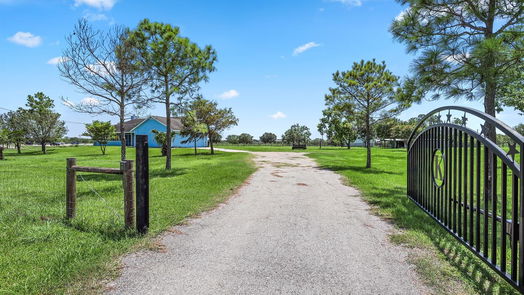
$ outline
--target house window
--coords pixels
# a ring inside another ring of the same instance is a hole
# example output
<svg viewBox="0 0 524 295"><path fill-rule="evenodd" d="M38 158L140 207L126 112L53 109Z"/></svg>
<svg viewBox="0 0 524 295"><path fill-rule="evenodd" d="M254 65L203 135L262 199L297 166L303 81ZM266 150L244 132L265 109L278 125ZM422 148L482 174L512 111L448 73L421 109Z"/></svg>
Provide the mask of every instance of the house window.
<svg viewBox="0 0 524 295"><path fill-rule="evenodd" d="M126 146L132 146L132 134L126 133L125 136Z"/></svg>

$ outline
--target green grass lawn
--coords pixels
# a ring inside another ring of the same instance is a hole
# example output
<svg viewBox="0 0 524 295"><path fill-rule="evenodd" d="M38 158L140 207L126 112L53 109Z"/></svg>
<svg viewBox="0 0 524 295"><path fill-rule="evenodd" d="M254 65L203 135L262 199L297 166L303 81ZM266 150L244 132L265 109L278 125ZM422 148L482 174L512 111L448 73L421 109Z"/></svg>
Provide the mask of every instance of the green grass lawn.
<svg viewBox="0 0 524 295"><path fill-rule="evenodd" d="M288 145L279 145L275 144L271 145L262 145L264 144L256 145L229 144L220 144L215 146L216 148L220 148L238 150L242 150L256 152L308 152L324 150L344 150L348 148L342 147L336 147L330 146L326 147L322 147L322 149L318 146L307 146L307 150L302 150L300 149L294 150Z"/></svg>
<svg viewBox="0 0 524 295"><path fill-rule="evenodd" d="M30 294L89 293L96 291L101 285L97 281L106 277L117 269L117 257L125 252L141 247L154 245L151 238L171 226L182 221L187 217L213 207L233 192L254 170L249 154L237 153L218 153L212 156L203 151L195 157L192 149L175 149L173 155L173 171L163 170L164 160L158 149L150 149L150 232L145 238L137 235L132 231L125 231L123 221L123 194L120 176L79 173L77 187L78 194L77 217L70 223L65 220L65 175L66 157L76 157L78 166L119 167L119 147L108 147L108 155L102 156L96 146L50 148L48 155L42 155L37 149L18 155L10 149L6 153L6 160L0 162L0 294ZM134 159L134 150L129 148L129 158Z"/></svg>
<svg viewBox="0 0 524 295"><path fill-rule="evenodd" d="M349 150L329 150L315 151L310 154L322 167L332 170L344 176L350 185L357 187L362 193L365 200L374 206L375 211L401 229L401 233L392 236L393 241L412 248L410 259L415 265L422 278L440 294L457 294L470 293L493 294L519 294L515 290L468 250L457 241L406 197L406 151L402 149L372 149L373 161L371 169L365 169L365 162L366 150L362 148L353 148Z"/></svg>

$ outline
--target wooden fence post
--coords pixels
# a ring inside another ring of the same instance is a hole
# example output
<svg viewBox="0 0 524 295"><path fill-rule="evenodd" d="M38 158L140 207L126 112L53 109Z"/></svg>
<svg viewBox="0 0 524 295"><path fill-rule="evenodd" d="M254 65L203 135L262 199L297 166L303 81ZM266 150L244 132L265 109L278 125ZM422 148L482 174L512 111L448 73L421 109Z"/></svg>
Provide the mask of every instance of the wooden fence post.
<svg viewBox="0 0 524 295"><path fill-rule="evenodd" d="M124 198L124 212L125 224L126 228L132 228L134 224L134 198L133 175L133 161L131 160L121 161L121 169L123 173L122 182L123 180Z"/></svg>
<svg viewBox="0 0 524 295"><path fill-rule="evenodd" d="M74 218L76 213L76 172L73 167L76 165L76 158L68 158L67 161L66 189L66 218L70 219Z"/></svg>
<svg viewBox="0 0 524 295"><path fill-rule="evenodd" d="M147 233L149 225L149 169L148 146L148 135L136 135L136 209L137 207L136 216L136 225L138 233Z"/></svg>

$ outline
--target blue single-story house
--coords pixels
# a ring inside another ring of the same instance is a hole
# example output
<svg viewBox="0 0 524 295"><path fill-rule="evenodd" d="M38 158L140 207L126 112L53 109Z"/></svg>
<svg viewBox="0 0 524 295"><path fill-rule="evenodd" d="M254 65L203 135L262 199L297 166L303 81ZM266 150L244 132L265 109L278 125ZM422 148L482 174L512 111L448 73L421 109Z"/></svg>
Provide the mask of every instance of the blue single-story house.
<svg viewBox="0 0 524 295"><path fill-rule="evenodd" d="M146 118L134 118L124 123L126 146L135 146L135 135L147 135L148 139L149 147L160 148L162 145L155 141L153 130L157 130L162 132L166 132L166 117L155 116L151 116ZM175 117L171 119L172 143L172 147L194 147L195 142L181 143L188 138L180 135L180 131L183 127L181 119ZM208 147L208 142L207 138L196 140L196 147ZM117 140L107 142L109 146L119 146L122 144ZM118 136L120 132L120 124L116 124L115 126ZM98 146L98 143L94 144Z"/></svg>

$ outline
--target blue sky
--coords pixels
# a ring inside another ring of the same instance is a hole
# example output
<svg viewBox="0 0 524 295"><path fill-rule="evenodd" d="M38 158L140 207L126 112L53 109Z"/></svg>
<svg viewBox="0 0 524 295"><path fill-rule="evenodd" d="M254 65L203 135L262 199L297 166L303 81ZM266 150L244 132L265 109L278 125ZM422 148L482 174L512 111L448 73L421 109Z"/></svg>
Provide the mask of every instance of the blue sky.
<svg viewBox="0 0 524 295"><path fill-rule="evenodd" d="M91 116L73 112L61 103L60 97L66 97L75 102L88 97L60 79L53 59L61 56L65 38L79 18L88 18L97 28L106 29L114 23L134 28L143 17L180 26L182 34L200 45L210 44L218 51L217 71L211 74L209 82L201 86L205 98L217 100L221 106L231 107L240 120L239 125L227 131L226 135L247 132L257 137L267 131L276 133L279 137L293 123L305 124L312 129L314 138L318 136L316 128L323 106L323 98L331 84L331 74L337 70L348 70L354 61L373 58L386 61L390 70L401 77L409 74L409 65L413 56L406 54L404 46L394 41L388 30L390 23L404 9L397 2L386 0L215 1L159 0L0 0L0 82L0 112L24 105L27 96L40 90L56 100L56 108L67 123L70 137L83 133L83 123L98 119L117 121L116 118ZM481 102L443 101L425 102L404 112L400 117L406 119L428 111L440 105L457 104L483 109ZM523 117L508 109L498 116L511 126L524 122ZM148 112L154 115L163 115L161 107L157 106Z"/></svg>

